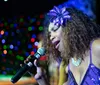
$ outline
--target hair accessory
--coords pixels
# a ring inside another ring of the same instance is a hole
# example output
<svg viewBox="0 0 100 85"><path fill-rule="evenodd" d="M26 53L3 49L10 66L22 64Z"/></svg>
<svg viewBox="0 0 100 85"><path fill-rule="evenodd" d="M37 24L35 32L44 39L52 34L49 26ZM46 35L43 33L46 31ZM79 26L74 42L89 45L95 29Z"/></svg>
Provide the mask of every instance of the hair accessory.
<svg viewBox="0 0 100 85"><path fill-rule="evenodd" d="M53 16L54 16L54 19L50 22L53 22L55 25L60 26L65 24L65 21L71 18L71 16L70 16L68 11L66 11L66 7L60 8L59 8L55 6L54 7L51 11L50 9L50 13L49 11L48 15Z"/></svg>

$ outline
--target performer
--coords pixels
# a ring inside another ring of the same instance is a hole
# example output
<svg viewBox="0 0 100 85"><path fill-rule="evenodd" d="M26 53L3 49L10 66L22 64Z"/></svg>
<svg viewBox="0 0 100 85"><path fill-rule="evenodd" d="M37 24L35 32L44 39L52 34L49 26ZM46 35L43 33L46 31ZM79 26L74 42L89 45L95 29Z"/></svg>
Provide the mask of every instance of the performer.
<svg viewBox="0 0 100 85"><path fill-rule="evenodd" d="M100 38L99 40L100 34L100 27L93 21L88 18L87 15L83 14L81 11L77 10L74 8L68 8L62 7L64 8L59 8L55 6L47 15L48 15L48 18L45 23L44 42L44 47L45 47L47 51L46 51L49 56L47 57L57 59L54 57L58 57L58 55L60 52L63 62L64 60L64 65L66 65L66 75L68 75L66 79L66 83L64 85L99 85L100 83L100 45ZM63 85L64 84L61 84L59 85ZM59 52L57 52L58 49Z"/></svg>
<svg viewBox="0 0 100 85"><path fill-rule="evenodd" d="M48 60L58 60L61 58L62 61L58 63L60 64L59 71L59 81L58 85L99 85L100 83L100 38L99 40L100 34L100 27L93 21L88 18L87 15L83 14L81 11L77 10L74 8L64 8L66 7L60 8L59 8L55 6L54 7L48 14L47 12L47 18L45 21L44 26L45 30L44 31L43 46L45 47L46 51L46 55L48 58ZM36 77L38 82L43 82L43 84L41 83L38 84L40 85L50 85L46 82L46 78L44 81L44 76L41 71L39 72L37 68L37 74L39 74L41 73L40 77Z"/></svg>

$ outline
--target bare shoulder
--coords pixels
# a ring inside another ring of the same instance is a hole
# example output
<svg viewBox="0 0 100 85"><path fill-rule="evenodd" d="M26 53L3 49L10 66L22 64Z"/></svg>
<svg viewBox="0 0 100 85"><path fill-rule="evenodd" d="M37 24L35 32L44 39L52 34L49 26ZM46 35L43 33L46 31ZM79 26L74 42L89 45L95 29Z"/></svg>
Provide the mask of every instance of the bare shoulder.
<svg viewBox="0 0 100 85"><path fill-rule="evenodd" d="M92 42L92 50L93 50L95 54L99 52L100 54L100 38L95 40Z"/></svg>
<svg viewBox="0 0 100 85"><path fill-rule="evenodd" d="M93 57L92 62L98 67L100 67L100 38L95 40L94 40L92 44L92 59Z"/></svg>
<svg viewBox="0 0 100 85"><path fill-rule="evenodd" d="M96 39L95 39L92 44L93 45L98 45L99 44L100 46L100 38Z"/></svg>

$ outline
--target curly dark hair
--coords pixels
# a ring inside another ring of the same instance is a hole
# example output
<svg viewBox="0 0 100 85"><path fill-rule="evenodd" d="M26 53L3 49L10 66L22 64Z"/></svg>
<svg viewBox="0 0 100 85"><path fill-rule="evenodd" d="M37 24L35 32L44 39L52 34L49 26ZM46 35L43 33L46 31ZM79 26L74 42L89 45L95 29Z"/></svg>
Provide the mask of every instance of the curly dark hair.
<svg viewBox="0 0 100 85"><path fill-rule="evenodd" d="M66 21L66 26L63 25L62 27L63 27L62 29L63 33L62 40L63 38L64 50L65 52L61 54L62 59L66 61L68 65L68 60L72 57L76 56L76 58L82 57L80 58L84 59L83 55L84 55L86 51L90 49L90 45L91 41L92 41L97 38L100 37L100 28L94 21L89 19L87 15L86 15L80 11L74 8L66 8L67 11L69 11L71 18L71 20ZM49 55L53 54L52 55L52 57L55 59L58 55L59 57L59 52L57 52L57 51L51 43L50 38L49 40L49 36L48 29L47 29L51 19L55 18L51 16L47 16L46 20L44 24L44 29L45 27L44 34L44 47L46 48L48 56Z"/></svg>

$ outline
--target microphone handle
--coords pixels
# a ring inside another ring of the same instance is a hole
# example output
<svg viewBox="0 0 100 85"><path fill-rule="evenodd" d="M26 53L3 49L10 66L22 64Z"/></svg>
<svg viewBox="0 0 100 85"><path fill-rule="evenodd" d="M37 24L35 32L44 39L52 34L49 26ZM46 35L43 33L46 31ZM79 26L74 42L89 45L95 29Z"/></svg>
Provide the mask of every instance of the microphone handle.
<svg viewBox="0 0 100 85"><path fill-rule="evenodd" d="M14 77L12 77L11 82L14 83L16 83L27 71L31 68L26 64L21 68L20 69L17 73L16 73Z"/></svg>

